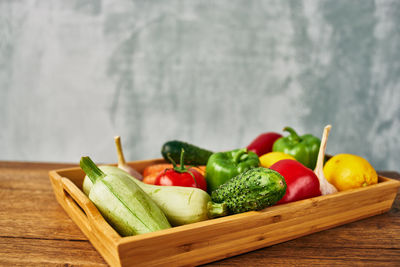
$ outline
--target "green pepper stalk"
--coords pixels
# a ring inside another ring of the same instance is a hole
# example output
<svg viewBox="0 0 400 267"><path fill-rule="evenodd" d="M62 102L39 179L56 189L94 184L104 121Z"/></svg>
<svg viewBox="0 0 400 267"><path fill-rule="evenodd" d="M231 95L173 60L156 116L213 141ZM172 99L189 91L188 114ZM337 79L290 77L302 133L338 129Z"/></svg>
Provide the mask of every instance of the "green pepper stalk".
<svg viewBox="0 0 400 267"><path fill-rule="evenodd" d="M211 192L218 188L218 187L237 175L250 169L259 166L259 159L257 155L253 151L249 151L245 148L224 152L220 152L212 154L209 159L207 163L206 170L206 176L208 191Z"/></svg>
<svg viewBox="0 0 400 267"><path fill-rule="evenodd" d="M295 130L290 127L286 127L282 130L289 132L289 136L284 137L277 139L273 145L273 151L283 152L284 153L289 154L295 157L297 161L298 161L307 167L313 170L315 168L319 150L320 144L320 139L310 134L306 134L301 136L298 135Z"/></svg>

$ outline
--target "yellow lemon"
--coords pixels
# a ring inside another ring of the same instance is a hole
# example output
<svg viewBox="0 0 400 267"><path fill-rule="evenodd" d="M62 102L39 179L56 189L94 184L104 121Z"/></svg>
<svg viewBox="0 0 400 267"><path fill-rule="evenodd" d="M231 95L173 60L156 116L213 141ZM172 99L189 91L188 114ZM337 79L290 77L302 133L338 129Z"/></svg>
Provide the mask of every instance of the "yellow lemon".
<svg viewBox="0 0 400 267"><path fill-rule="evenodd" d="M367 160L359 156L350 154L338 154L329 159L326 163L323 169L324 175L327 180L332 184L340 191L349 189L356 188L378 183L378 176L375 170Z"/></svg>
<svg viewBox="0 0 400 267"><path fill-rule="evenodd" d="M294 157L288 154L286 154L282 152L270 152L268 153L263 155L259 158L261 166L267 168L268 168L278 161L285 159L289 159L296 160Z"/></svg>

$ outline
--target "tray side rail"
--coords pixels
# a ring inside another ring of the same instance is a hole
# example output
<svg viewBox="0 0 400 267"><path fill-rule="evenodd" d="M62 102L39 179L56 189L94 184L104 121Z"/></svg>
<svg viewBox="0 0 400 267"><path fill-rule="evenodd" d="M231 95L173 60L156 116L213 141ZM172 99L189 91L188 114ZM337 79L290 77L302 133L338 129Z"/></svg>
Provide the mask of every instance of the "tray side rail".
<svg viewBox="0 0 400 267"><path fill-rule="evenodd" d="M117 232L106 222L95 206L81 190L69 179L61 176L56 171L51 171L49 174L50 178L57 200L71 218L77 225L107 262L112 266L120 266L119 256L117 252L117 245L121 238ZM74 172L75 175L78 172Z"/></svg>

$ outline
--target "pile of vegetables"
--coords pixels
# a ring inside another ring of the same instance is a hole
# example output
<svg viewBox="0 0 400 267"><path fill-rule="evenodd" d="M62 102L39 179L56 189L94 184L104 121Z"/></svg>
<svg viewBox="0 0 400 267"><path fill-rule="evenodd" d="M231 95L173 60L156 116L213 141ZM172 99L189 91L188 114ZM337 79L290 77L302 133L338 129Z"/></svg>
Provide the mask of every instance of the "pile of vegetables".
<svg viewBox="0 0 400 267"><path fill-rule="evenodd" d="M277 205L377 183L377 173L364 158L349 154L340 154L329 159L324 166L326 145L331 126L327 125L324 130L322 140L310 134L299 136L290 126L283 129L290 134L286 137L274 132L263 133L246 147L222 152L213 152L182 141L168 141L161 147L161 154L167 163L149 165L140 173L127 164L123 154L120 137L115 138L118 157L118 166L98 166L88 157L81 157L80 166L86 174L83 184L83 191L96 206L104 217L120 235L125 236L146 233L238 213L261 210L273 205Z"/></svg>

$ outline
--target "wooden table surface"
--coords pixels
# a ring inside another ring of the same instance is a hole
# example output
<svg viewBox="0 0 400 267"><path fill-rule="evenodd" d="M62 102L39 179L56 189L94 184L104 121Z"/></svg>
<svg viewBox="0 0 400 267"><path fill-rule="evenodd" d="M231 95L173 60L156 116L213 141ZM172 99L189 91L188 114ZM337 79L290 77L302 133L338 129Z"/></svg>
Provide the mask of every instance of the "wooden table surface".
<svg viewBox="0 0 400 267"><path fill-rule="evenodd" d="M70 164L5 162L0 161L0 266L107 266L105 262L70 218L56 201L48 176L48 170L77 166ZM337 265L400 266L400 194L398 194L391 210L387 213L307 236L255 251L209 264L209 266L294 266L306 266L315 265L330 266ZM400 174L395 172L380 172L380 174L392 178L400 179Z"/></svg>

